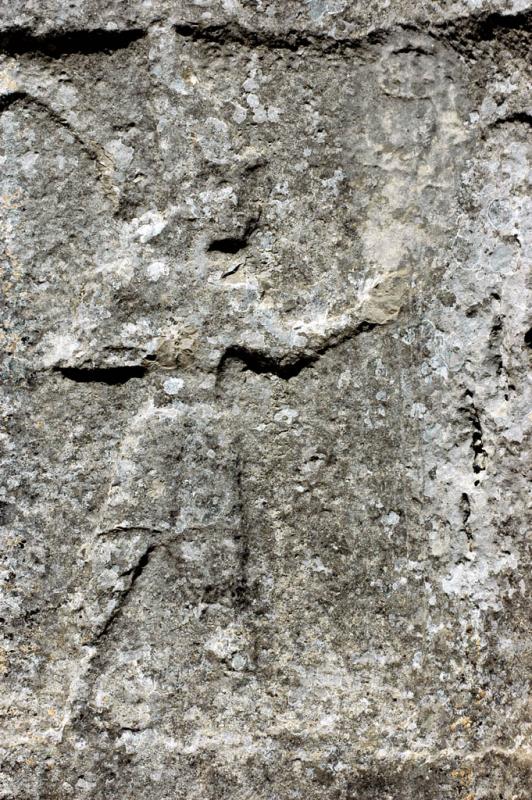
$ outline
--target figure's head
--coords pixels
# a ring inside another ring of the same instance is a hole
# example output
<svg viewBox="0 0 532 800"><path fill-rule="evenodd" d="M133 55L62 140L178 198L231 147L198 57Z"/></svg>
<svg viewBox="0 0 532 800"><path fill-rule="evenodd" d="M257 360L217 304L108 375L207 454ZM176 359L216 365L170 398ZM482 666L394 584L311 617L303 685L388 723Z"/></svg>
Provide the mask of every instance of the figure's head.
<svg viewBox="0 0 532 800"><path fill-rule="evenodd" d="M453 66L446 53L427 40L400 33L378 48L377 62L358 59L355 48L330 52L325 71L322 54L233 44L230 69L223 68L228 53L213 43L177 39L175 61L162 69L154 45L140 40L112 58L122 58L120 70L107 69L105 82L97 81L97 59L71 56L63 61L64 74L21 72L1 120L11 150L2 193L13 236L11 260L26 275L33 308L50 321L46 335L33 343L44 365L141 363L148 358L168 367L196 361L212 366L231 347L247 348L282 359L323 346L327 338L362 322L382 324L395 319L406 302L413 275L420 266L428 270L440 235L448 222L454 166L452 142L463 136L453 98ZM10 196L10 180L24 187L21 196ZM25 230L24 248L17 248L17 230ZM35 246L27 249L28 234Z"/></svg>

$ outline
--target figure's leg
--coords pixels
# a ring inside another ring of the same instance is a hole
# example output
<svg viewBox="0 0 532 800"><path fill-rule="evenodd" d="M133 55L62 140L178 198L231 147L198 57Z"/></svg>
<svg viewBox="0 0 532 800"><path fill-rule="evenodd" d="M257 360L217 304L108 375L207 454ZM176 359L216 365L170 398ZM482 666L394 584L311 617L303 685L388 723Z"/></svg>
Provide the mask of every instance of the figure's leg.
<svg viewBox="0 0 532 800"><path fill-rule="evenodd" d="M76 718L83 718L84 739L91 730L91 748L108 737L119 737L148 728L157 721L158 731L185 736L192 727L200 737L212 721L212 685L220 681L220 689L252 669L250 650L239 609L245 589L246 543L242 535L239 460L232 442L227 439L222 419L216 412L201 410L209 416L198 426L195 407L156 409L140 410L123 441L90 554L91 577L86 592L86 640L91 653L71 732L76 736ZM210 687L203 701L201 690L191 693L190 686ZM189 707L192 696L196 699L193 713Z"/></svg>

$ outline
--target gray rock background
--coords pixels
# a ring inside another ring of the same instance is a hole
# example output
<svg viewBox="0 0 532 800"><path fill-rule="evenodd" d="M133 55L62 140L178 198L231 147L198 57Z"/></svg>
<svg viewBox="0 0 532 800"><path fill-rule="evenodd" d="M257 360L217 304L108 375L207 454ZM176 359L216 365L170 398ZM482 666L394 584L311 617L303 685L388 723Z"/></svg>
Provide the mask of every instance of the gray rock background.
<svg viewBox="0 0 532 800"><path fill-rule="evenodd" d="M2 236L1 620L1 799L162 800L524 800L530 796L530 728L527 720L528 634L526 520L527 365L530 343L526 295L531 223L528 177L530 114L530 5L524 1L175 0L0 0L0 208Z"/></svg>

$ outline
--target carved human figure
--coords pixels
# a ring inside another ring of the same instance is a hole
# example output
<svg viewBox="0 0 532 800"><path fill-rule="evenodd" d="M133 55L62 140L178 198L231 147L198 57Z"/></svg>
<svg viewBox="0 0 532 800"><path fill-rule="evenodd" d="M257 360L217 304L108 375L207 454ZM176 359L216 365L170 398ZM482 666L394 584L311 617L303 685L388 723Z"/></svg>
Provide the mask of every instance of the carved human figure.
<svg viewBox="0 0 532 800"><path fill-rule="evenodd" d="M168 714L192 730L197 717L204 726L210 708L188 709L176 698L183 683L210 681L209 658L237 675L247 672L253 686L254 645L243 610L250 543L244 530L241 485L246 476L238 450L238 429L224 401L222 376L232 362L239 361L251 369L288 378L318 360L325 351L370 328L391 323L410 306L426 271L436 266L438 242L449 233L457 161L453 150L464 140L447 56L422 38L402 34L382 46L377 67L340 65L338 74L369 83L362 98L348 84L341 102L324 92L321 110L336 132L338 170L323 179L318 132L315 153L302 154L302 166L284 165L286 181L278 180L279 158L296 157L290 141L313 116L302 107L300 119L282 130L286 152L277 147L270 164L267 135L239 151L203 152L196 191L161 210L151 208L131 218L121 212L116 162L129 156L118 144L105 148L78 132L49 86L39 94L42 77L28 74L5 98L2 117L19 143L30 112L34 117L26 151L21 145L16 170L27 171L28 194L45 197L44 178L32 173L31 153L47 148L45 132L55 131L59 176L64 169L59 160L72 161L63 187L79 201L77 218L68 220L72 203L49 210L50 239L39 280L65 279L65 308L50 314L50 329L33 346L43 369L59 371L65 381L118 380L157 375L160 385L129 421L110 470L110 485L83 554L86 560L83 617L86 670L65 725L92 711L100 725L140 731ZM229 120L208 116L209 132L201 110L196 133L210 142L228 137ZM83 255L77 297L71 297L77 245L90 231L93 259ZM210 177L221 165L232 180L212 187ZM317 186L330 193L327 218L323 218ZM328 236L324 253L316 247L316 230ZM180 105L164 87L155 88L167 103ZM141 651L142 672L132 654L136 642ZM337 254L346 242L351 264ZM170 240L183 241L183 260ZM150 630L157 630L157 645L150 646ZM65 247L63 222L73 241ZM72 180L78 169L85 176L79 184ZM164 697L172 695L172 709L165 708ZM151 700L150 681L159 688ZM299 190L300 208L292 198Z"/></svg>

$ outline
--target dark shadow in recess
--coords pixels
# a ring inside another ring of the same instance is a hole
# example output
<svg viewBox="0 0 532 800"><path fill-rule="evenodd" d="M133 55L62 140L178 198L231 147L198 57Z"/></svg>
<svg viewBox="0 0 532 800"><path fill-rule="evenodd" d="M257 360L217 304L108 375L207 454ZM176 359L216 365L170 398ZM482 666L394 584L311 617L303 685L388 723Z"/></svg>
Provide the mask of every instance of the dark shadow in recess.
<svg viewBox="0 0 532 800"><path fill-rule="evenodd" d="M296 377L305 368L309 366L318 360L319 355L315 354L300 356L294 361L286 363L278 360L264 353L247 349L248 348L237 346L232 346L226 350L219 368L219 373L223 371L226 362L233 360L239 361L244 365L244 369L252 372L256 374L272 374L286 380Z"/></svg>
<svg viewBox="0 0 532 800"><path fill-rule="evenodd" d="M60 373L66 379L80 383L102 383L108 385L121 385L133 378L143 378L147 371L147 368L140 366L118 366L120 367L96 368L61 367L54 370Z"/></svg>
<svg viewBox="0 0 532 800"><path fill-rule="evenodd" d="M207 252L217 252L225 254L236 254L248 246L251 236L257 229L260 218L260 210L258 215L250 218L247 222L241 236L233 236L223 237L213 240L207 248Z"/></svg>
<svg viewBox="0 0 532 800"><path fill-rule="evenodd" d="M524 111L517 111L511 113L504 117L494 120L490 125L490 127L498 127L507 124L519 123L529 125L529 127L532 123L532 115Z"/></svg>
<svg viewBox="0 0 532 800"><path fill-rule="evenodd" d="M65 55L74 54L85 54L108 53L127 48L131 44L145 36L145 32L141 29L121 30L106 30L98 29L63 33L53 32L39 37L26 28L14 28L0 34L0 52L10 54L40 53L52 58L58 58Z"/></svg>
<svg viewBox="0 0 532 800"><path fill-rule="evenodd" d="M528 31L532 14L528 11L524 12L515 14L503 14L499 12L489 13L485 17L481 16L478 23L478 38L485 41L495 38L498 32L506 30Z"/></svg>
<svg viewBox="0 0 532 800"><path fill-rule="evenodd" d="M247 240L243 238L229 237L215 240L208 246L208 252L218 252L226 254L236 254L247 246Z"/></svg>

